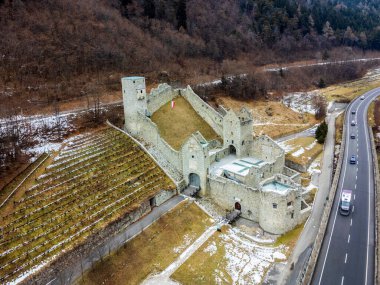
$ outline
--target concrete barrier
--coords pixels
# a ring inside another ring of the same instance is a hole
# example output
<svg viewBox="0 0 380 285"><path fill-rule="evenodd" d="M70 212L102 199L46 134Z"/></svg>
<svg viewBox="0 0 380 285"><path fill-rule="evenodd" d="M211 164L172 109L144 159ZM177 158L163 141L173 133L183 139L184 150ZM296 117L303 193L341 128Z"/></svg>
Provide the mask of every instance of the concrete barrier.
<svg viewBox="0 0 380 285"><path fill-rule="evenodd" d="M301 278L299 278L299 284L310 284L315 268L324 237L327 227L331 210L338 185L341 169L343 162L345 147L346 140L342 140L339 157L330 191L327 202L324 209L320 226L312 249L311 254L305 268L302 273L302 269L300 275L302 274ZM343 139L345 136L347 126L345 124L346 120L344 118L344 126L342 136Z"/></svg>
<svg viewBox="0 0 380 285"><path fill-rule="evenodd" d="M376 280L375 284L380 284L380 269L378 265L380 264L380 259L379 261L380 255L379 253L380 247L379 233L380 227L380 219L379 221L380 213L380 197L378 194L378 187L380 181L378 161L376 147L372 129L368 124L368 129L370 136L371 147L374 167L373 168L374 172L373 174L375 178L374 180L375 200L375 209L376 207L375 214L376 212L375 219L375 244L376 248L375 253L375 280Z"/></svg>

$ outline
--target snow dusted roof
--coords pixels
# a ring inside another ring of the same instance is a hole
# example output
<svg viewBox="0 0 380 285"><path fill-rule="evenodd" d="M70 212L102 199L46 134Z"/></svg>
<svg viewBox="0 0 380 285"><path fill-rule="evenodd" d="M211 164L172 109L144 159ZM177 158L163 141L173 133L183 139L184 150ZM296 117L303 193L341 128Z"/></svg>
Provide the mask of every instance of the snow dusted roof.
<svg viewBox="0 0 380 285"><path fill-rule="evenodd" d="M223 170L236 174L240 176L246 176L249 172L249 170L253 167L259 167L266 162L263 162L265 161L252 157L244 157L246 158L237 159L229 163L222 166L221 167Z"/></svg>
<svg viewBox="0 0 380 285"><path fill-rule="evenodd" d="M290 189L290 187L284 184L280 183L276 181L275 181L268 183L264 185L263 184L262 190L265 191L281 192L285 192L286 190Z"/></svg>

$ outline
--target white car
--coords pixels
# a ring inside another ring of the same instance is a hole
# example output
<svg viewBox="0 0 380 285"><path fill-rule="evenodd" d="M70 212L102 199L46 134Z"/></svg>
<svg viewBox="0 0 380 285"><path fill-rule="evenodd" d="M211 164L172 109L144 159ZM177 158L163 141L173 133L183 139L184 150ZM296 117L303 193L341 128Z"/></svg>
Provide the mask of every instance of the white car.
<svg viewBox="0 0 380 285"><path fill-rule="evenodd" d="M360 100L364 100L365 98L366 97L362 96L361 95Z"/></svg>

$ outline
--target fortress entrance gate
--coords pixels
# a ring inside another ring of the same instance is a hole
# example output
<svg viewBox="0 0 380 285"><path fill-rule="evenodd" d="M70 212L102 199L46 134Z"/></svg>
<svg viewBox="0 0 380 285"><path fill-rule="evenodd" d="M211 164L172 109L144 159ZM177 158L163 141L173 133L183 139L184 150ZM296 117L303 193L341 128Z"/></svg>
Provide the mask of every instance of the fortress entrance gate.
<svg viewBox="0 0 380 285"><path fill-rule="evenodd" d="M192 186L198 189L200 189L200 179L199 175L194 173L190 173L189 176L189 186Z"/></svg>

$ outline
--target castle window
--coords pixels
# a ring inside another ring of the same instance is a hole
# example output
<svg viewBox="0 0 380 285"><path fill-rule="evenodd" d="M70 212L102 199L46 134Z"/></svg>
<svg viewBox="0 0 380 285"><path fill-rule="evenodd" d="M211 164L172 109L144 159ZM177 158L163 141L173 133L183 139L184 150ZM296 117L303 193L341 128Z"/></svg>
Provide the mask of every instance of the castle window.
<svg viewBox="0 0 380 285"><path fill-rule="evenodd" d="M141 92L142 93L143 93L142 89Z"/></svg>
<svg viewBox="0 0 380 285"><path fill-rule="evenodd" d="M194 158L194 155L192 155L192 158Z"/></svg>
<svg viewBox="0 0 380 285"><path fill-rule="evenodd" d="M231 143L234 144L234 140L232 140Z"/></svg>
<svg viewBox="0 0 380 285"><path fill-rule="evenodd" d="M135 83L135 81L132 82Z"/></svg>
<svg viewBox="0 0 380 285"><path fill-rule="evenodd" d="M291 201L287 203L288 208L289 207L292 206L292 202Z"/></svg>
<svg viewBox="0 0 380 285"><path fill-rule="evenodd" d="M242 145L244 145L244 139L242 142Z"/></svg>
<svg viewBox="0 0 380 285"><path fill-rule="evenodd" d="M273 203L272 205L274 209L277 209L277 203Z"/></svg>
<svg viewBox="0 0 380 285"><path fill-rule="evenodd" d="M292 212L291 215L291 219L295 218L294 217L294 212Z"/></svg>

